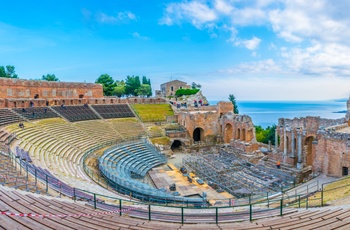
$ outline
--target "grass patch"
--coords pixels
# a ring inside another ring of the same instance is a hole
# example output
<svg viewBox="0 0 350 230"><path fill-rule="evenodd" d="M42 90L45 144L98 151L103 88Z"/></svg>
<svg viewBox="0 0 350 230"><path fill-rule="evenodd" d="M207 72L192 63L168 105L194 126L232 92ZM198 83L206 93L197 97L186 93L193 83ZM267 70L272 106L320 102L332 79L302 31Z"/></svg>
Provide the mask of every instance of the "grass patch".
<svg viewBox="0 0 350 230"><path fill-rule="evenodd" d="M173 116L174 114L173 110L171 108L170 104L134 104L133 107L143 122L162 121L166 121L166 117L169 116Z"/></svg>
<svg viewBox="0 0 350 230"><path fill-rule="evenodd" d="M157 126L150 126L152 127L148 127L148 131L150 132L151 136L163 136L163 129L161 127Z"/></svg>
<svg viewBox="0 0 350 230"><path fill-rule="evenodd" d="M161 137L157 138L152 138L151 140L153 144L164 145L170 145L170 141L171 142L169 138L167 137Z"/></svg>
<svg viewBox="0 0 350 230"><path fill-rule="evenodd" d="M349 176L342 178L342 179L332 183L325 186L323 192L323 201L324 203L337 200L342 198L349 197L350 187L350 176ZM318 192L313 196L310 198L313 199L317 200L321 199L321 192Z"/></svg>
<svg viewBox="0 0 350 230"><path fill-rule="evenodd" d="M116 118L108 120L111 121L113 123L123 123L127 122L138 123L137 119L135 118Z"/></svg>

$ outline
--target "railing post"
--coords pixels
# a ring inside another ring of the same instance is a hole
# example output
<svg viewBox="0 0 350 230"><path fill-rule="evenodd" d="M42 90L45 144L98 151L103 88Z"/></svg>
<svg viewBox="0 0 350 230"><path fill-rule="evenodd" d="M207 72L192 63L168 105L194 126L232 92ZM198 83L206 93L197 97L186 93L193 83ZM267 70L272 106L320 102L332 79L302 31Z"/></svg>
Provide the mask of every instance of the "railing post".
<svg viewBox="0 0 350 230"><path fill-rule="evenodd" d="M267 202L267 206L269 209L269 200L268 191L267 193L267 197L266 195Z"/></svg>
<svg viewBox="0 0 350 230"><path fill-rule="evenodd" d="M181 207L181 223L184 224L184 209L185 208Z"/></svg>
<svg viewBox="0 0 350 230"><path fill-rule="evenodd" d="M45 178L46 184L46 193L48 193L48 175L46 173L46 180Z"/></svg>
<svg viewBox="0 0 350 230"><path fill-rule="evenodd" d="M36 168L34 174L35 172L35 184L37 187L37 170Z"/></svg>
<svg viewBox="0 0 350 230"><path fill-rule="evenodd" d="M298 208L300 208L301 204L301 199L299 194L298 196Z"/></svg>
<svg viewBox="0 0 350 230"><path fill-rule="evenodd" d="M96 198L96 194L95 193L93 194L94 198L94 209L96 209L96 202L97 204Z"/></svg>
<svg viewBox="0 0 350 230"><path fill-rule="evenodd" d="M249 212L249 219L251 223L252 220L252 204L250 204L249 207L250 211Z"/></svg>
<svg viewBox="0 0 350 230"><path fill-rule="evenodd" d="M119 211L120 217L122 214L122 201L123 200L119 199Z"/></svg>
<svg viewBox="0 0 350 230"><path fill-rule="evenodd" d="M149 203L148 208L148 220L151 221L151 206Z"/></svg>
<svg viewBox="0 0 350 230"><path fill-rule="evenodd" d="M28 164L26 164L26 180L28 183Z"/></svg>
<svg viewBox="0 0 350 230"><path fill-rule="evenodd" d="M323 207L324 195L324 190L323 185L322 183L321 194L321 207Z"/></svg>
<svg viewBox="0 0 350 230"><path fill-rule="evenodd" d="M218 207L216 207L216 224L218 224Z"/></svg>
<svg viewBox="0 0 350 230"><path fill-rule="evenodd" d="M283 214L283 199L280 199L280 216L284 215Z"/></svg>
<svg viewBox="0 0 350 230"><path fill-rule="evenodd" d="M73 191L73 200L76 201L76 188L74 186Z"/></svg>

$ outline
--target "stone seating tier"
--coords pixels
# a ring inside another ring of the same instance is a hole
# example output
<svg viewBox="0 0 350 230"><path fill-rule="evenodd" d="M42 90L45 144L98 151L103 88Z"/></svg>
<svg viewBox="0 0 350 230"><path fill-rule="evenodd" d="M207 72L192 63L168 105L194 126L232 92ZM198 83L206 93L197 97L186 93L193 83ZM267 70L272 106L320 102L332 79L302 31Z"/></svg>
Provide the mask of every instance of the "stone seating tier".
<svg viewBox="0 0 350 230"><path fill-rule="evenodd" d="M18 115L14 113L9 109L0 109L0 126L2 126L17 122L20 122L22 119Z"/></svg>
<svg viewBox="0 0 350 230"><path fill-rule="evenodd" d="M50 107L54 110L67 120L71 122L87 120L91 120L100 119L97 114L95 114L93 110L91 110L89 106L63 106L65 107L60 106L56 106L54 107Z"/></svg>
<svg viewBox="0 0 350 230"><path fill-rule="evenodd" d="M11 109L13 110L18 114L24 118L29 120L44 119L56 117L60 117L55 112L48 107L31 107L27 108L15 108Z"/></svg>
<svg viewBox="0 0 350 230"><path fill-rule="evenodd" d="M104 119L117 118L130 117L134 117L134 115L132 111L128 105L126 104L116 104L112 105L91 105L93 109L99 113Z"/></svg>

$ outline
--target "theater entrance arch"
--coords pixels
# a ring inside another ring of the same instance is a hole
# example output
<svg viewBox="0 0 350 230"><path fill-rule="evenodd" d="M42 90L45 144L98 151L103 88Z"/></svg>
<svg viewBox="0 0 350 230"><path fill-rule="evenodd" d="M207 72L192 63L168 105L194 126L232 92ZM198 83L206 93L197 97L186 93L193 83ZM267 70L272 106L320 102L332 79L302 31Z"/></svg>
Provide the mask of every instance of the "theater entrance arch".
<svg viewBox="0 0 350 230"><path fill-rule="evenodd" d="M224 139L225 143L230 143L230 140L233 139L233 128L231 124L229 123L228 122L225 126L224 135Z"/></svg>
<svg viewBox="0 0 350 230"><path fill-rule="evenodd" d="M175 152L175 151L179 151L182 145L183 146L185 145L179 140L174 140L174 141L171 146L171 150Z"/></svg>
<svg viewBox="0 0 350 230"><path fill-rule="evenodd" d="M305 157L306 165L309 166L313 164L313 157L312 153L313 147L312 142L314 141L314 137L312 136L310 136L306 138L304 142Z"/></svg>
<svg viewBox="0 0 350 230"><path fill-rule="evenodd" d="M200 141L204 141L204 136L205 138L204 134L204 130L201 128L200 127L196 128L193 132L193 139L195 142Z"/></svg>

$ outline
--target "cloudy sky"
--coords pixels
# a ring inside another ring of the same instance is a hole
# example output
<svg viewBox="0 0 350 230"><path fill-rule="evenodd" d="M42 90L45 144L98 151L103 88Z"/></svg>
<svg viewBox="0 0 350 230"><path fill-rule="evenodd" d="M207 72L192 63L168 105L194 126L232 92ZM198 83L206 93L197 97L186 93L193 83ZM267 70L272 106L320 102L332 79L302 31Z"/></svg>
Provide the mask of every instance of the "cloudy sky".
<svg viewBox="0 0 350 230"><path fill-rule="evenodd" d="M231 92L240 100L321 100L348 97L350 92L350 10L350 1L318 0L311 1L299 0L177 0L172 1L150 0L145 1L137 0L73 0L1 1L2 8L0 18L0 65L15 65L17 74L22 78L39 78L44 74L53 73L62 81L79 81L94 82L102 73L108 73L115 79L123 79L128 75L144 75L151 78L154 90L162 83L174 79L201 84L205 95L212 100L226 99Z"/></svg>

